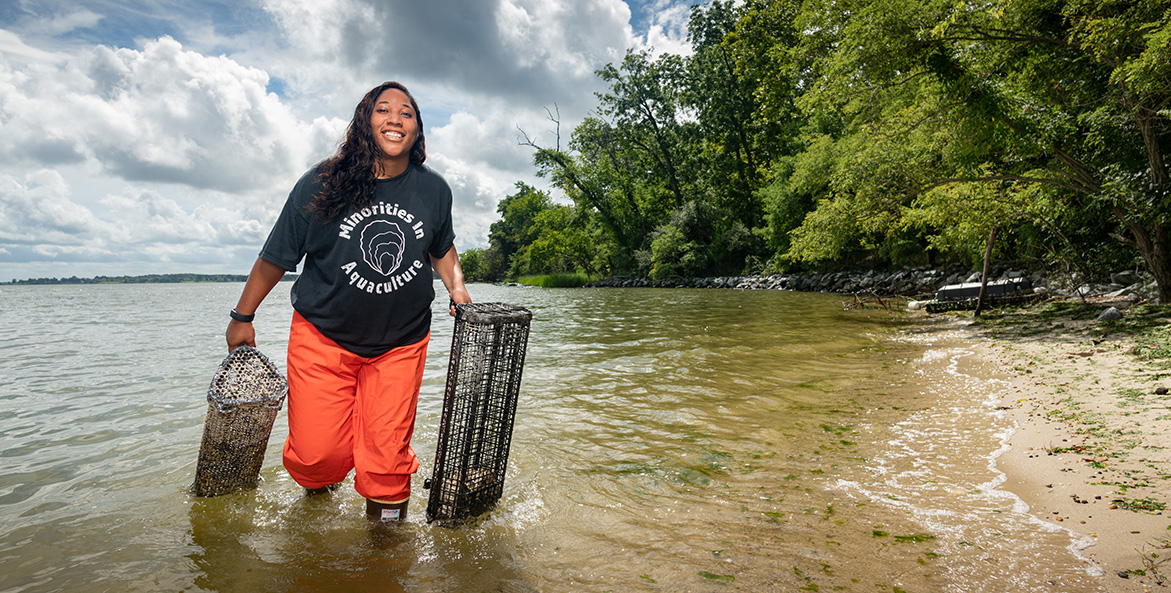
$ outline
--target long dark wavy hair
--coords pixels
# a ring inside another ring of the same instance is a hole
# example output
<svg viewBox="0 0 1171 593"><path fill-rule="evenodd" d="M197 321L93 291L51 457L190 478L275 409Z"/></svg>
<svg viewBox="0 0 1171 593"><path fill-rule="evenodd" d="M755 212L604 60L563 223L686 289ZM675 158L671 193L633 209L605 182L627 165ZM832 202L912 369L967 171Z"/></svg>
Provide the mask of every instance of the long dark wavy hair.
<svg viewBox="0 0 1171 593"><path fill-rule="evenodd" d="M326 222L334 220L350 207L363 207L372 204L375 196L376 178L375 170L377 159L380 153L370 122L375 102L381 93L388 89L398 89L407 96L414 111L418 128L418 136L409 153L410 164L421 165L426 161L425 141L422 118L416 101L407 88L398 82L388 81L370 90L357 105L352 119L337 152L322 163L318 173L324 187L308 206L308 211Z"/></svg>

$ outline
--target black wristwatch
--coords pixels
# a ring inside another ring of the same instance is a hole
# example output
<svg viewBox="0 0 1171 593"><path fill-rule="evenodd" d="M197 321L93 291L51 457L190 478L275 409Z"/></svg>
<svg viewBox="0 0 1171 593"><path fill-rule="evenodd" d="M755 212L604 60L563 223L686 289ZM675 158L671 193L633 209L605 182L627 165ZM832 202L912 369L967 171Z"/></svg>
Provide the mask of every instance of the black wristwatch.
<svg viewBox="0 0 1171 593"><path fill-rule="evenodd" d="M230 317L234 320L247 323L253 321L255 317L255 313L246 315L239 313L234 309L230 313Z"/></svg>

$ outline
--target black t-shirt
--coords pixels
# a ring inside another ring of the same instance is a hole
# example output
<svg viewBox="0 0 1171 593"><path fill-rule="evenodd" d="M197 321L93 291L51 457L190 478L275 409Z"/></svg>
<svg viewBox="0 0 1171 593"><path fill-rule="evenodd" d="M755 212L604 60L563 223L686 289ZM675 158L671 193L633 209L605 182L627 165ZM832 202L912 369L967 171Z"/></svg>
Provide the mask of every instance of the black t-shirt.
<svg viewBox="0 0 1171 593"><path fill-rule="evenodd" d="M327 223L305 209L322 188L317 165L297 182L259 257L291 272L304 257L304 269L291 290L292 306L324 335L358 356L375 357L395 347L416 343L430 332L430 305L434 298L431 258L442 258L453 245L454 237L451 216L452 192L442 177L425 166L410 165L402 175L378 181L373 205L347 212Z"/></svg>

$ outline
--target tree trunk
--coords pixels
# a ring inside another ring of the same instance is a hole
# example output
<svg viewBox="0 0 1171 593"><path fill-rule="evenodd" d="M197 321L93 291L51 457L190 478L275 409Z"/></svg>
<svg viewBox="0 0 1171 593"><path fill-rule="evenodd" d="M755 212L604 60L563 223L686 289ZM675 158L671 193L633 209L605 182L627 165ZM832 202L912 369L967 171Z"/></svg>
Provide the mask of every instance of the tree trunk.
<svg viewBox="0 0 1171 593"><path fill-rule="evenodd" d="M1000 226L996 224L991 231L986 244L980 290L978 294L977 305L974 314L975 317L980 317L985 304L987 283L991 267L991 256L996 236L997 236Z"/></svg>
<svg viewBox="0 0 1171 593"><path fill-rule="evenodd" d="M1171 237L1166 225L1157 222L1160 218L1157 211L1162 207L1156 203L1155 221L1149 242L1150 254L1139 249L1157 283L1160 303L1164 305L1171 304ZM1160 118L1140 113L1136 120L1146 148L1152 184L1158 188L1171 189L1171 181L1155 124Z"/></svg>
<svg viewBox="0 0 1171 593"><path fill-rule="evenodd" d="M1140 244L1140 252L1150 272L1156 281L1160 303L1164 305L1171 304L1171 239L1167 227L1161 226L1152 231L1149 241Z"/></svg>
<svg viewBox="0 0 1171 593"><path fill-rule="evenodd" d="M1165 225L1156 225L1153 230L1149 229L1139 221L1135 220L1122 206L1116 205L1112 208L1115 215L1121 220L1131 233L1134 238L1134 246L1142 258L1148 270L1155 279L1158 290L1158 297L1161 304L1171 304L1171 235Z"/></svg>

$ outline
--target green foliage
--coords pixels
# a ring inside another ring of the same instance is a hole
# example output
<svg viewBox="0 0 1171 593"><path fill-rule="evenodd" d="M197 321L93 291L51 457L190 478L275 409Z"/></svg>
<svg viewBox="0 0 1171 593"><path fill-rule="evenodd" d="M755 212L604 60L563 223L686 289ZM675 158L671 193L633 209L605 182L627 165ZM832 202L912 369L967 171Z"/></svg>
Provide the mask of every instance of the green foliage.
<svg viewBox="0 0 1171 593"><path fill-rule="evenodd" d="M687 241L682 230L672 225L666 225L659 230L651 246L651 266L649 277L658 280L665 279L675 276L689 276L694 275L695 271L704 267L704 259L706 255L695 242Z"/></svg>
<svg viewBox="0 0 1171 593"><path fill-rule="evenodd" d="M513 255L532 242L537 236L536 221L539 214L552 206L548 194L519 181L515 185L517 191L499 202L497 210L502 217L490 226L489 242L505 262L509 261ZM492 270L493 275L499 274L500 270Z"/></svg>
<svg viewBox="0 0 1171 593"><path fill-rule="evenodd" d="M1171 6L1166 1L1017 0L975 4L941 0L908 3L903 0L716 0L691 7L689 57L633 51L596 72L607 85L593 114L574 129L567 148L532 145L537 172L566 194L573 206L553 204L544 193L522 185L501 203L502 219L480 264L496 275L578 272L589 274L648 274L656 278L807 268L862 261L869 265L978 264L991 228L1000 229L993 257L1038 266L1057 266L1093 279L1140 262L1156 277L1163 298L1171 301L1171 190L1165 156L1171 130Z"/></svg>
<svg viewBox="0 0 1171 593"><path fill-rule="evenodd" d="M505 277L518 277L524 275L583 271L594 274L593 251L587 230L579 226L572 208L554 203L547 193L518 182L515 193L504 198L497 207L502 217L491 226L489 234L490 247L485 250L472 250L460 257L465 277L475 280L499 280Z"/></svg>
<svg viewBox="0 0 1171 593"><path fill-rule="evenodd" d="M761 242L743 223L731 216L728 211L705 202L693 201L672 213L667 223L659 227L654 233L649 256L649 276L655 279L666 279L672 277L690 277L741 273L753 255L761 249Z"/></svg>
<svg viewBox="0 0 1171 593"><path fill-rule="evenodd" d="M867 0L843 3L824 0L804 4L799 20L814 33L803 38L800 53L810 68L810 90L799 103L809 114L837 113L846 125L832 138L844 158L834 163L828 195L795 233L790 259L819 262L879 242L879 237L915 230L934 247L971 253L981 243L976 238L993 225L1039 229L1054 240L1053 256L1079 266L1104 237L1126 237L1167 292L1171 289L1171 244L1166 231L1171 205L1162 145L1168 138L1167 108L1171 87L1138 80L1164 80L1168 8L1165 3L1109 3L1032 1L971 5L939 0L912 5L892 0ZM1082 212L1107 212L1111 224L1089 223ZM827 245L820 241L836 235L838 240Z"/></svg>
<svg viewBox="0 0 1171 593"><path fill-rule="evenodd" d="M582 133L574 136L580 147L585 142L595 142L611 151L611 158L621 158L624 173L641 172L635 180L639 185L659 190L652 192L678 209L694 190L689 168L684 166L692 148L695 125L681 118L680 93L684 80L684 63L678 55L666 54L652 60L649 53L630 50L619 68L610 64L596 72L601 79L611 84L611 92L599 94L599 114L609 118L610 123L597 122L606 132L604 138L594 138Z"/></svg>
<svg viewBox="0 0 1171 593"><path fill-rule="evenodd" d="M485 250L473 248L459 253L460 266L466 281L484 281L488 280L487 271L485 260Z"/></svg>
<svg viewBox="0 0 1171 593"><path fill-rule="evenodd" d="M540 214L536 221L538 232L537 238L527 249L530 272L575 272L580 271L590 274L596 274L592 237L588 228L582 226L578 213L570 207L557 205L550 208Z"/></svg>
<svg viewBox="0 0 1171 593"><path fill-rule="evenodd" d="M761 75L766 66L755 53L764 38L774 42L781 36L795 37L795 31L781 17L767 21L742 19L746 9L736 7L732 2L715 2L693 6L688 29L694 52L687 62L687 83L681 90L681 101L695 116L698 134L694 148L699 156L689 162L696 172L697 192L691 197L706 200L723 209L750 228L761 226L765 212L757 191L767 173L770 161L785 150L797 121L792 102L792 85L770 83L770 78ZM769 30L743 28L748 23L769 26ZM766 108L760 101L764 96L773 102Z"/></svg>
<svg viewBox="0 0 1171 593"><path fill-rule="evenodd" d="M813 210L815 204L829 196L832 172L837 168L836 144L830 135L818 134L809 139L805 150L795 156L780 158L774 161L771 182L758 191L766 207L768 245L775 251L783 253L788 251L791 245L791 232L801 225L806 215Z"/></svg>
<svg viewBox="0 0 1171 593"><path fill-rule="evenodd" d="M523 276L518 279L519 284L549 288L574 288L583 286L589 282L590 278L584 274L546 274L548 275L527 276Z"/></svg>

